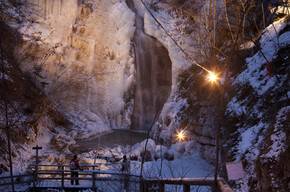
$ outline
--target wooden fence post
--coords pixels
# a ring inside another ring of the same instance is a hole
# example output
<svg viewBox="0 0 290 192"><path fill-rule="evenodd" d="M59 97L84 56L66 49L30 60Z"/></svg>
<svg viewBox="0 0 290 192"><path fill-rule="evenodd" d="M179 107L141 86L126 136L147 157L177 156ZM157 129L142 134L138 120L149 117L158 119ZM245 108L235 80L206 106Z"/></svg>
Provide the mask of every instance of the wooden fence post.
<svg viewBox="0 0 290 192"><path fill-rule="evenodd" d="M150 185L149 187L150 183L145 181L144 182L144 190L145 188L144 192L148 192L150 187Z"/></svg>
<svg viewBox="0 0 290 192"><path fill-rule="evenodd" d="M190 192L190 185L188 185L184 184L183 187L183 192Z"/></svg>
<svg viewBox="0 0 290 192"><path fill-rule="evenodd" d="M93 181L93 185L92 188L94 192L96 191L95 181L96 177L95 172L93 172L92 178L93 176L92 180L93 179L92 183Z"/></svg>
<svg viewBox="0 0 290 192"><path fill-rule="evenodd" d="M165 187L164 183L160 182L158 183L159 191L160 192L164 192L165 188Z"/></svg>
<svg viewBox="0 0 290 192"><path fill-rule="evenodd" d="M39 161L38 150L41 150L42 148L43 147L39 147L37 144L36 147L32 147L33 150L36 150L36 161L34 173L33 176L34 174L33 185L33 189L34 187L33 191L35 192L36 190L36 182L38 179L38 165Z"/></svg>
<svg viewBox="0 0 290 192"><path fill-rule="evenodd" d="M36 176L37 178L36 174L37 176L36 171L35 169L33 172L33 192L36 192L36 178L37 180Z"/></svg>
<svg viewBox="0 0 290 192"><path fill-rule="evenodd" d="M144 192L144 184L142 180L142 178L140 178L139 185L139 190L140 192Z"/></svg>
<svg viewBox="0 0 290 192"><path fill-rule="evenodd" d="M64 166L62 164L61 168L62 172L61 174L62 174L61 187L63 190L64 186Z"/></svg>

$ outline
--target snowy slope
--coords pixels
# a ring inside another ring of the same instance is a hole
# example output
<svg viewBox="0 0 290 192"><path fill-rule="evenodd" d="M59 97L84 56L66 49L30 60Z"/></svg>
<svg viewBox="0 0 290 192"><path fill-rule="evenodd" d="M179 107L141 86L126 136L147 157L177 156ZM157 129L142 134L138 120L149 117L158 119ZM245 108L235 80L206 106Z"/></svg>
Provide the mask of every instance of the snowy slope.
<svg viewBox="0 0 290 192"><path fill-rule="evenodd" d="M287 147L286 134L289 134L289 125L285 124L289 119L289 61L289 53L290 39L289 24L287 18L275 22L266 28L259 39L260 51L258 51L252 56L246 59L246 69L237 76L232 85L235 89L235 96L228 102L226 111L227 119L232 131L228 131L230 139L226 141L225 149L230 149L228 153L231 160L236 161L243 161L248 176L238 182L237 191L247 191L256 190L256 187L260 185L264 191L272 190L276 191L285 190L285 177L287 177L287 172L284 167L279 167L279 163L284 163L283 157L285 156ZM266 57L271 64L271 77L268 76L266 60L262 54ZM286 175L278 176L277 172L273 171L274 166Z"/></svg>

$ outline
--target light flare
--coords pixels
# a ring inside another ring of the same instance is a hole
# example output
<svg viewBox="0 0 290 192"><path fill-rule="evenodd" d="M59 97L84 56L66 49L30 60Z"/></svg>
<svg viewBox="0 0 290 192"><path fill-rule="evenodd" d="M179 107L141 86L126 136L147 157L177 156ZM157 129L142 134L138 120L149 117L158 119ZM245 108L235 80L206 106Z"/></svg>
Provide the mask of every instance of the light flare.
<svg viewBox="0 0 290 192"><path fill-rule="evenodd" d="M209 72L208 79L209 77L209 81L214 82L218 80L218 79L217 75L212 72Z"/></svg>
<svg viewBox="0 0 290 192"><path fill-rule="evenodd" d="M177 137L179 141L183 141L185 138L184 130L181 131L177 133Z"/></svg>

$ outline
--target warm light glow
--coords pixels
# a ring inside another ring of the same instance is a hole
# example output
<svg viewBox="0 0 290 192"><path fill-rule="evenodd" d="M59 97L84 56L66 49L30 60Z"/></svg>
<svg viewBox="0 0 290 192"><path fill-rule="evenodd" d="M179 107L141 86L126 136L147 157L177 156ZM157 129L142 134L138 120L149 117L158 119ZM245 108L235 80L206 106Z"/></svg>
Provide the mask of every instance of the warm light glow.
<svg viewBox="0 0 290 192"><path fill-rule="evenodd" d="M208 76L208 77L211 82L215 82L218 78L213 72L210 72Z"/></svg>
<svg viewBox="0 0 290 192"><path fill-rule="evenodd" d="M185 131L181 131L177 133L177 136L180 141L184 140L185 137L184 132Z"/></svg>

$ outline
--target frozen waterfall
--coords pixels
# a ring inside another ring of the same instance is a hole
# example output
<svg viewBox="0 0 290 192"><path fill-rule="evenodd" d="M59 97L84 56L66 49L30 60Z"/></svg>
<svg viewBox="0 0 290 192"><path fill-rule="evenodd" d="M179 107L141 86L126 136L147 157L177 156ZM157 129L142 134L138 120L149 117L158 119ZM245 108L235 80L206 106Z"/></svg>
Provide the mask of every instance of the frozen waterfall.
<svg viewBox="0 0 290 192"><path fill-rule="evenodd" d="M138 130L148 130L150 126L153 122L155 115L159 116L164 104L167 100L170 94L171 90L172 79L171 74L172 68L171 70L172 64L169 55L168 50L155 38L145 34L144 29L144 20L142 15L135 9L133 0L126 0L129 7L136 15L135 19L136 21L136 29L133 40L134 46L135 57L136 73L136 83L134 103L134 109L133 113L131 129Z"/></svg>

